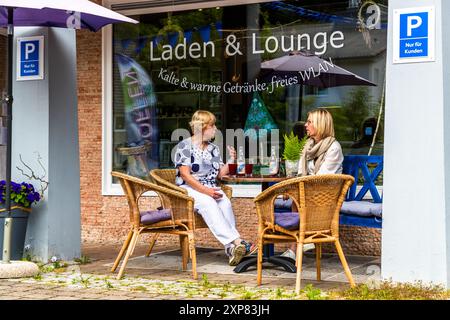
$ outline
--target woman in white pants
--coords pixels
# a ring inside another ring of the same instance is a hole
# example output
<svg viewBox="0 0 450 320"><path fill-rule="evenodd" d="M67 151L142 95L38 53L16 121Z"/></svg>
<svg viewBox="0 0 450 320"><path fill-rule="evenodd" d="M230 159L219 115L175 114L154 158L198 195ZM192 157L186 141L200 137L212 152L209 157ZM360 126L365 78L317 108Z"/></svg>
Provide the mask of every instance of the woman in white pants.
<svg viewBox="0 0 450 320"><path fill-rule="evenodd" d="M190 124L193 135L179 143L176 150L174 161L177 171L176 184L186 189L189 195L194 198L194 206L218 241L224 245L226 253L229 257L229 264L233 266L238 264L244 256L251 254L257 250L257 246L241 239L236 227L235 219L230 201L216 183L217 178L228 174L228 166L224 164L221 158L219 147L210 142L214 138L216 130L214 115L207 111L199 110L194 113ZM236 152L233 147L228 147L231 161L236 159Z"/></svg>

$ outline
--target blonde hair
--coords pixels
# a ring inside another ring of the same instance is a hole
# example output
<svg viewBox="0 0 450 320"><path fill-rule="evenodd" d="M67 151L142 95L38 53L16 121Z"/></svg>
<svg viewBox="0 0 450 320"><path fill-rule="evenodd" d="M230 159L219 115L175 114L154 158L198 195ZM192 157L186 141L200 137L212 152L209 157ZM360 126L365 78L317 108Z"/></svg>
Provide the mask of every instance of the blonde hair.
<svg viewBox="0 0 450 320"><path fill-rule="evenodd" d="M316 109L309 112L308 117L317 131L317 136L319 140L329 137L334 137L335 135L333 120L331 113L325 109Z"/></svg>
<svg viewBox="0 0 450 320"><path fill-rule="evenodd" d="M197 130L201 130L203 131L208 125L212 125L216 123L216 119L215 115L208 111L202 110L198 110L193 114L192 119L189 124L193 133Z"/></svg>

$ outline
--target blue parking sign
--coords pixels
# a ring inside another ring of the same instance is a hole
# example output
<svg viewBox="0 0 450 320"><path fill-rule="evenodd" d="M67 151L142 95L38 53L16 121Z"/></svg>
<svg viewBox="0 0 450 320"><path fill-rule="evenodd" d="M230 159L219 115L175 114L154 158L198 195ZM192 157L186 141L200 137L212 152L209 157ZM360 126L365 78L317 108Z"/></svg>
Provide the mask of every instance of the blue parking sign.
<svg viewBox="0 0 450 320"><path fill-rule="evenodd" d="M418 8L400 9L394 11L394 63L434 61L435 30L434 29L435 20L434 7L427 7L425 8Z"/></svg>
<svg viewBox="0 0 450 320"><path fill-rule="evenodd" d="M422 13L402 14L400 16L400 58L415 57L426 57L428 54L428 12L420 12Z"/></svg>
<svg viewBox="0 0 450 320"><path fill-rule="evenodd" d="M32 37L22 38L18 39L18 51L17 80L34 80L43 79L43 59L44 61L43 52L43 45L44 45L42 35L37 37Z"/></svg>

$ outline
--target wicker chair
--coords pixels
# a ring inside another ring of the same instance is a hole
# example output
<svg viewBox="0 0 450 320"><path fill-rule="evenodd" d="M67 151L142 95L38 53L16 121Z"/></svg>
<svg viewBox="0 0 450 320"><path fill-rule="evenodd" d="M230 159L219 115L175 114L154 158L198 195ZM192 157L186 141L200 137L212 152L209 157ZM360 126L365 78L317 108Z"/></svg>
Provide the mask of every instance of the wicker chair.
<svg viewBox="0 0 450 320"><path fill-rule="evenodd" d="M192 224L194 214L193 207L193 200L184 194L155 184L141 179L117 172L112 172L112 176L118 178L127 198L129 207L130 229L127 238L118 255L110 272L114 272L118 266L125 252L126 254L117 277L117 280L121 278L129 258L132 255L137 242L140 235L144 233L155 233L149 251L150 253L158 234L163 233L179 235L182 255L182 266L183 270L187 270L187 264L190 256L192 263L192 274L194 279L197 279L196 262L196 254L193 223ZM143 224L141 221L141 214L144 210L139 207L139 201L143 194L148 191L152 191L156 193L160 200L164 209L170 209L170 219L157 222L150 224Z"/></svg>
<svg viewBox="0 0 450 320"><path fill-rule="evenodd" d="M149 174L151 179L155 184L169 188L175 191L180 192L186 195L188 194L187 190L183 188L176 185L175 183L176 173L176 169L152 169ZM201 215L195 213L195 219L193 225L193 229L208 228ZM218 183L218 184L229 199L231 199L232 195L232 188L228 186Z"/></svg>
<svg viewBox="0 0 450 320"><path fill-rule="evenodd" d="M317 280L321 279L320 261L321 255L321 244L327 242L334 243L346 275L352 288L355 284L352 275L347 263L339 241L339 212L348 189L354 181L353 176L337 174L338 175L323 175L293 178L277 184L265 190L254 199L259 222L258 231L257 283L261 286L262 275L263 245L270 243L297 242L296 264L297 268L296 287L296 293L300 292L303 251L303 245L307 243L314 243L316 247L316 258ZM277 224L274 208L274 200L281 195L285 195L292 198L294 204L299 208L299 225L286 229Z"/></svg>

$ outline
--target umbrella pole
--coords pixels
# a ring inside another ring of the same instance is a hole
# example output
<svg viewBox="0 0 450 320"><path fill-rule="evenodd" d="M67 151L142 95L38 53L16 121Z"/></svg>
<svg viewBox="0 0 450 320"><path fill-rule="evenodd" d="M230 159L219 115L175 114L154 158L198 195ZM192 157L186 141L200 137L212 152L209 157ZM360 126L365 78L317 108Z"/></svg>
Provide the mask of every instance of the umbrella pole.
<svg viewBox="0 0 450 320"><path fill-rule="evenodd" d="M6 167L5 201L7 217L5 218L4 229L3 250L2 263L10 263L11 232L12 227L10 190L11 180L11 166L12 132L12 115L13 93L12 82L13 84L13 47L14 33L13 20L14 8L8 8L8 80L7 78L8 90L6 99L7 105L7 144Z"/></svg>
<svg viewBox="0 0 450 320"><path fill-rule="evenodd" d="M298 121L301 121L302 119L302 112L303 96L303 86L305 85L301 84L298 86L300 86L299 93L299 110Z"/></svg>

